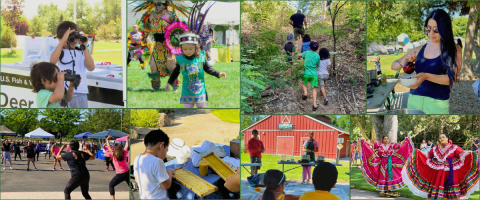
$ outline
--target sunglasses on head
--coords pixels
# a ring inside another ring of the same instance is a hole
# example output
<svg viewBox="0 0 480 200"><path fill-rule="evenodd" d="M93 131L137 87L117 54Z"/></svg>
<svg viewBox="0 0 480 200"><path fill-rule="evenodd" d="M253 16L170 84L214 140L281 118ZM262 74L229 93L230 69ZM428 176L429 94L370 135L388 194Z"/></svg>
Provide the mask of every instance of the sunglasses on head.
<svg viewBox="0 0 480 200"><path fill-rule="evenodd" d="M429 35L427 34L433 30L434 33L439 33L438 28L438 27L433 28L429 28L425 27L424 29L424 33L427 35Z"/></svg>

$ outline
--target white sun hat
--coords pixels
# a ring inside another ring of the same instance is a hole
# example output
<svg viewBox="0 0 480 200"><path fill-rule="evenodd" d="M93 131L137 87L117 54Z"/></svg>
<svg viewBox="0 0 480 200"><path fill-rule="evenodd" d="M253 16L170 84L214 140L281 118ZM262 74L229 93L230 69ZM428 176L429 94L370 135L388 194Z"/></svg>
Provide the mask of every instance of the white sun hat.
<svg viewBox="0 0 480 200"><path fill-rule="evenodd" d="M189 147L185 145L185 143L182 139L178 138L174 138L170 144L169 143L169 148L167 154L168 156L175 157L175 160L176 158L178 164L185 164L190 156L190 153L191 151Z"/></svg>

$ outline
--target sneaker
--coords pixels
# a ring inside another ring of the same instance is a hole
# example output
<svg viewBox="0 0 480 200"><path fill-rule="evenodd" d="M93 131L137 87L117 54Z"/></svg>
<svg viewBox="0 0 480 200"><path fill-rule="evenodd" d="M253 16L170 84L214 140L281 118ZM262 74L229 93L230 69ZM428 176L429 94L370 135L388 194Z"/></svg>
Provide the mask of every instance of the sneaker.
<svg viewBox="0 0 480 200"><path fill-rule="evenodd" d="M60 168L60 170L64 171L63 168Z"/></svg>
<svg viewBox="0 0 480 200"><path fill-rule="evenodd" d="M13 169L11 165L10 168L11 169Z"/></svg>
<svg viewBox="0 0 480 200"><path fill-rule="evenodd" d="M38 169L36 168L33 169L36 171L38 171Z"/></svg>
<svg viewBox="0 0 480 200"><path fill-rule="evenodd" d="M4 166L3 170L7 169L5 168Z"/></svg>
<svg viewBox="0 0 480 200"><path fill-rule="evenodd" d="M29 171L29 168L27 168L27 171Z"/></svg>
<svg viewBox="0 0 480 200"><path fill-rule="evenodd" d="M56 168L52 169L55 171L56 171Z"/></svg>

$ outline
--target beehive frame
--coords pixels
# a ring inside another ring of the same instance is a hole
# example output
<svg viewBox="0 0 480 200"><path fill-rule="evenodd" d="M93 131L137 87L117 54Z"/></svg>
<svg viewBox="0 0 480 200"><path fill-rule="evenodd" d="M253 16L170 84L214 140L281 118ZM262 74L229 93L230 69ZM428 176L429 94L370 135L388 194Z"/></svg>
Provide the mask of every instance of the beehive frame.
<svg viewBox="0 0 480 200"><path fill-rule="evenodd" d="M232 174L233 174L237 173L231 168L222 160L214 153L212 152L202 157L202 161L203 160L209 163L209 167L215 171L220 177L226 181L227 178L229 178L224 175L226 174L222 174L220 168L224 167L232 172ZM222 166L213 166L206 158L210 156L212 156L216 159L219 160L220 163L222 163Z"/></svg>
<svg viewBox="0 0 480 200"><path fill-rule="evenodd" d="M175 172L180 171L184 171L191 176L191 178L201 182L205 184L211 188L211 189L203 193L201 193L198 189L193 186L189 185L185 180L179 179L174 174L173 176L176 180L189 189L195 193L202 198L218 190L218 187L217 187L206 181L200 177L194 174L186 169L182 167L175 169Z"/></svg>

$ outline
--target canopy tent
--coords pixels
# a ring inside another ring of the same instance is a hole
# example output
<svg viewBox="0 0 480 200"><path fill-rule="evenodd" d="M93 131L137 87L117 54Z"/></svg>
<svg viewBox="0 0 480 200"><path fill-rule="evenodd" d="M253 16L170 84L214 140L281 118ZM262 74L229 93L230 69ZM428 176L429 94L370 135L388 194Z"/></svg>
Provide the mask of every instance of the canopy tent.
<svg viewBox="0 0 480 200"><path fill-rule="evenodd" d="M16 133L12 131L4 125L1 125L1 136L17 136L17 134Z"/></svg>
<svg viewBox="0 0 480 200"><path fill-rule="evenodd" d="M118 131L114 129L109 129L105 131L104 131L91 135L88 136L88 138L97 139L104 139L108 137L108 136L112 136L114 138L118 138L126 136L128 136L129 135L123 132L119 131Z"/></svg>
<svg viewBox="0 0 480 200"><path fill-rule="evenodd" d="M35 130L31 132L26 134L25 137L32 138L55 138L55 136L47 132L40 128L39 128L35 129Z"/></svg>
<svg viewBox="0 0 480 200"><path fill-rule="evenodd" d="M128 136L125 136L123 137L118 138L114 141L125 142L126 142Z"/></svg>
<svg viewBox="0 0 480 200"><path fill-rule="evenodd" d="M88 138L89 135L92 135L92 133L88 132L84 132L86 133L82 133L74 136L74 138Z"/></svg>

